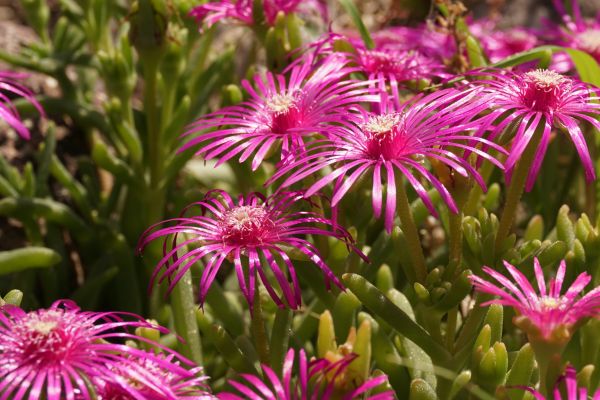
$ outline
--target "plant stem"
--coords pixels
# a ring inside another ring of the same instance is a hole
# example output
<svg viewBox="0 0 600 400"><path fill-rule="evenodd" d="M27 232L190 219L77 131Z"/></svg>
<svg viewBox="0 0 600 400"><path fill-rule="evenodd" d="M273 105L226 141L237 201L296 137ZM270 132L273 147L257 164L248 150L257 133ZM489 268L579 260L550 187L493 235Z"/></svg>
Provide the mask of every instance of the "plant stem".
<svg viewBox="0 0 600 400"><path fill-rule="evenodd" d="M458 315L458 307L456 306L451 309L448 313L445 337L446 346L450 353L453 353L454 347L454 341L456 330Z"/></svg>
<svg viewBox="0 0 600 400"><path fill-rule="evenodd" d="M258 353L261 364L270 365L270 360L268 340L264 321L262 311L259 292L257 287L252 308L251 325L252 334L255 342L256 349Z"/></svg>
<svg viewBox="0 0 600 400"><path fill-rule="evenodd" d="M498 256L505 240L508 236L516 215L517 208L525 188L526 180L543 132L544 124L539 124L515 169L509 185L505 203L496 236L495 247L495 252Z"/></svg>
<svg viewBox="0 0 600 400"><path fill-rule="evenodd" d="M176 332L183 338L184 343L180 343L180 349L182 354L199 365L202 365L202 353L201 342L195 312L197 307L194 301L193 288L191 275L191 271L188 270L183 276L174 288L171 296L171 304Z"/></svg>
<svg viewBox="0 0 600 400"><path fill-rule="evenodd" d="M475 184L471 190L467 201L463 211L465 215L474 215L477 211L480 199L483 194L483 190L479 185ZM493 171L495 166L490 162L485 161L482 165L480 173L485 183L488 184L489 179Z"/></svg>
<svg viewBox="0 0 600 400"><path fill-rule="evenodd" d="M160 182L161 168L161 132L159 122L159 116L156 103L157 99L157 84L158 62L149 57L145 57L144 70L144 109L146 117L147 131L148 161L150 172L150 188L157 188Z"/></svg>
<svg viewBox="0 0 600 400"><path fill-rule="evenodd" d="M422 247L421 245L418 231L412 215L408 199L405 188L402 182L397 185L397 192L398 212L403 232L404 232L409 252L415 271L417 282L424 283L427 275L427 269Z"/></svg>

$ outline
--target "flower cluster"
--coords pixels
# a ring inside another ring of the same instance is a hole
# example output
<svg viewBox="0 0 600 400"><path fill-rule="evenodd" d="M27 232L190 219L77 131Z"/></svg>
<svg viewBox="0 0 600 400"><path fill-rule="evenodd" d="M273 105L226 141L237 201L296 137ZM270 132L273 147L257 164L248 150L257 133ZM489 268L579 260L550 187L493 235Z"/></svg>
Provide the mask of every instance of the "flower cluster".
<svg viewBox="0 0 600 400"><path fill-rule="evenodd" d="M125 313L93 312L82 311L71 301L56 301L50 308L27 312L16 306L8 305L0 307L0 333L3 339L0 344L0 357L3 361L0 367L0 394L3 398L56 399L92 399L97 394L103 399L135 399L174 400L192 396L208 396L201 369L185 369L189 361L157 343L136 334L130 333L128 329L144 328L167 332L164 328L152 324L135 315ZM168 351L168 355L142 350L120 343L124 340L134 340L154 347L158 350Z"/></svg>

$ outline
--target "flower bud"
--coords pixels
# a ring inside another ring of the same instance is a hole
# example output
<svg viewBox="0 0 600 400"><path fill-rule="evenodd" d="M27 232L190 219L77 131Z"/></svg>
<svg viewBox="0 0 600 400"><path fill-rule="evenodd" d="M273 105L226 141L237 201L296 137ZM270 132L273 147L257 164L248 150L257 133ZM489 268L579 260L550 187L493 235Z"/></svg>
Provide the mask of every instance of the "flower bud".
<svg viewBox="0 0 600 400"><path fill-rule="evenodd" d="M423 379L415 379L411 382L410 389L410 393L409 400L438 400L437 396L434 389Z"/></svg>
<svg viewBox="0 0 600 400"><path fill-rule="evenodd" d="M335 338L335 333L334 329L333 320L330 312L327 310L322 313L319 319L319 323L317 343L317 353L320 358L324 358L328 352L335 352L337 349L337 344Z"/></svg>
<svg viewBox="0 0 600 400"><path fill-rule="evenodd" d="M23 294L20 290L14 289L5 294L4 299L0 298L0 305L8 304L16 306L20 306L21 303L23 298Z"/></svg>
<svg viewBox="0 0 600 400"><path fill-rule="evenodd" d="M525 231L524 236L524 241L530 241L535 239L539 240L543 240L544 226L544 222L542 216L538 215L534 215L530 220Z"/></svg>

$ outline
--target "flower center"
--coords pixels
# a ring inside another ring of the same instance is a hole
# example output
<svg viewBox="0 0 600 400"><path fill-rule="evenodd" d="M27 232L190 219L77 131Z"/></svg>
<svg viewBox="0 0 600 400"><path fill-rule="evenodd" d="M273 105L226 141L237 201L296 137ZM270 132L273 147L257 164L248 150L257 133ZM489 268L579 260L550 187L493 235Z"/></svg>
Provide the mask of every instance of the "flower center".
<svg viewBox="0 0 600 400"><path fill-rule="evenodd" d="M274 226L274 224L264 206L238 206L229 210L223 215L221 227L224 242L229 245L240 246L260 244Z"/></svg>
<svg viewBox="0 0 600 400"><path fill-rule="evenodd" d="M297 95L286 93L282 93L271 96L265 103L267 109L271 115L271 121L270 126L273 133L284 135L287 134L289 129L299 125L301 116L297 104Z"/></svg>
<svg viewBox="0 0 600 400"><path fill-rule="evenodd" d="M579 47L592 55L597 59L600 59L600 29L591 29L581 33L577 36L577 40L579 43Z"/></svg>
<svg viewBox="0 0 600 400"><path fill-rule="evenodd" d="M556 72L549 70L538 69L524 74L523 79L523 92L522 94L525 105L536 111L540 111L544 112L551 111L560 104L562 96L570 85L571 81L570 79Z"/></svg>
<svg viewBox="0 0 600 400"><path fill-rule="evenodd" d="M21 340L18 351L26 360L47 364L48 363L60 363L72 352L74 345L78 339L77 335L80 322L72 320L69 313L55 310L43 310L30 313L22 319L20 324L14 328Z"/></svg>
<svg viewBox="0 0 600 400"><path fill-rule="evenodd" d="M538 304L541 310L548 310L546 311L561 309L565 305L565 301L562 296L559 298L547 296L544 296L539 299Z"/></svg>
<svg viewBox="0 0 600 400"><path fill-rule="evenodd" d="M266 105L269 110L276 115L279 114L287 113L291 108L295 107L295 97L289 94L283 93L281 94L277 94L273 96L266 101Z"/></svg>
<svg viewBox="0 0 600 400"><path fill-rule="evenodd" d="M405 129L403 115L396 113L377 115L370 116L368 120L361 127L366 136L366 149L368 156L374 159L382 159L389 160L397 158L403 154L407 147L409 139Z"/></svg>

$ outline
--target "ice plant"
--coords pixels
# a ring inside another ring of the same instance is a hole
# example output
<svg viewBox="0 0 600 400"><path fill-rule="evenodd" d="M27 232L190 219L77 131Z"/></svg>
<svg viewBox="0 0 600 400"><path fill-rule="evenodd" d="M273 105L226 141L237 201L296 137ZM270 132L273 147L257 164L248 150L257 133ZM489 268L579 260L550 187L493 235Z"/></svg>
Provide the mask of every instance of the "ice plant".
<svg viewBox="0 0 600 400"><path fill-rule="evenodd" d="M282 379L267 365L262 366L265 378L247 374L240 374L246 382L241 383L230 379L229 384L241 394L223 392L217 396L222 400L285 400L318 399L326 400L333 399L340 399L344 400L357 399L382 400L395 398L391 390L372 395L366 394L371 390L384 382L388 378L383 375L368 380L353 387L347 388L348 382L344 382L344 372L355 356L350 355L336 362L332 362L325 359L308 360L304 350L300 350L297 364L298 372L294 374L295 349L289 349L284 361Z"/></svg>
<svg viewBox="0 0 600 400"><path fill-rule="evenodd" d="M173 355L159 357L160 363L156 361L157 356L152 353L142 353L137 356L129 358L126 363L122 362L115 365L111 368L119 379L108 380L98 379L94 381L96 394L103 400L135 400L139 399L152 400L164 400L168 399L179 400L189 399L202 400L207 400L215 398L209 393L206 381L208 378L204 375L201 367L192 368L183 374L178 362L174 359ZM153 387L147 386L138 378L149 374L153 377ZM156 391L157 386L162 391Z"/></svg>
<svg viewBox="0 0 600 400"><path fill-rule="evenodd" d="M389 233L393 226L396 204L398 178L404 176L433 214L437 215L432 202L418 177L422 177L437 189L451 211L457 212L457 207L447 188L425 165L425 158L444 164L451 169L464 176L471 176L483 186L483 182L479 174L466 159L460 157L454 152L468 149L501 167L500 163L488 154L477 149L474 143L483 143L501 149L487 140L469 135L468 130L478 125L470 120L487 106L477 100L478 92L464 92L453 89L446 89L424 96L417 96L412 101L402 104L397 96L389 99L385 95L378 105L380 112L371 112L361 109L359 115L351 125L333 131L329 138L314 143L296 161L282 168L273 176L272 181L289 174L281 186L285 187L302 180L328 167L333 168L309 187L305 196L310 196L329 184L334 182L332 206L336 206L361 177L367 175L372 179L372 205L375 216L379 218L382 212L384 188L386 193L385 208L385 228Z"/></svg>
<svg viewBox="0 0 600 400"><path fill-rule="evenodd" d="M2 120L15 130L23 139L30 139L30 130L26 127L12 101L14 96L22 97L28 101L43 115L43 111L40 105L34 97L31 91L17 82L18 79L23 77L23 75L7 71L0 71L0 120Z"/></svg>
<svg viewBox="0 0 600 400"><path fill-rule="evenodd" d="M301 305L301 294L298 279L288 251L294 249L317 265L324 275L326 282L342 287L341 283L325 263L316 247L306 239L305 235L317 235L333 237L347 241L351 240L349 234L334 222L317 213L309 211L293 211L292 206L303 198L301 193L278 193L269 197L254 193L239 197L236 202L226 191L214 190L207 194L203 200L186 207L181 217L168 220L149 227L140 240L140 251L151 241L164 236L164 256L157 266L152 279L161 282L168 278L170 291L192 264L204 258L205 266L199 285L199 299L202 304L213 281L226 260L231 261L234 265L241 290L250 305L254 303L257 274L276 304L281 307L285 305L295 309ZM269 274L273 276L283 294L281 298L268 279ZM199 215L185 216L191 208L199 209ZM183 240L177 244L177 235L183 235ZM193 244L198 244L197 248L185 250Z"/></svg>
<svg viewBox="0 0 600 400"><path fill-rule="evenodd" d="M539 262L535 257L534 262L535 276L539 292L538 294L525 275L512 265L504 260L504 265L513 280L488 267L483 267L483 271L496 280L500 286L475 275L469 276L477 291L499 297L483 303L482 305L497 304L512 307L517 314L512 322L527 333L530 342L536 354L536 358L540 367L540 377L541 387L545 387L547 382L555 381L547 376L548 367L550 363L559 362L561 353L577 328L587 318L600 316L600 287L593 289L585 295L579 296L592 278L587 272L582 272L562 295L562 288L565 277L566 265L564 259L560 264L555 277L546 285L545 278Z"/></svg>
<svg viewBox="0 0 600 400"><path fill-rule="evenodd" d="M547 397L540 392L532 388L523 388L533 394L536 400L600 400L600 389L596 390L593 395L588 394L588 389L584 387L578 387L576 371L573 367L569 365L566 370L564 375L559 379L552 393L553 393L552 397ZM560 389L564 385L564 391ZM566 397L562 397L564 393Z"/></svg>
<svg viewBox="0 0 600 400"><path fill-rule="evenodd" d="M153 353L148 353L120 343L125 339L143 341L152 345L161 346L151 341L128 332L127 328L146 328L164 330L149 323L136 316L123 313L93 312L81 311L72 301L56 301L50 308L27 312L16 306L6 305L0 308L0 360L0 394L2 399L20 399L27 395L30 400L44 399L51 400L65 399L72 400L76 398L88 400L94 398L89 386L90 382L100 379L106 382L122 382L121 371L128 370L135 375L136 385L123 383L124 387L134 392L139 385L143 385L163 395L165 399L174 399L165 387L158 386L154 376L134 362L134 358L143 358L159 367L185 376L189 373L183 368ZM134 318L126 321L122 317ZM116 343L108 342L115 339Z"/></svg>
<svg viewBox="0 0 600 400"><path fill-rule="evenodd" d="M569 5L574 16L570 16L561 0L553 0L554 7L562 18L564 26L557 26L551 23L547 30L552 42L567 47L575 48L586 52L600 62L600 14L594 19L585 19L582 15L579 3L575 0L571 0Z"/></svg>
<svg viewBox="0 0 600 400"><path fill-rule="evenodd" d="M523 163L529 162L526 186L527 192L532 188L539 171L551 138L552 129L564 130L571 139L583 164L585 175L588 181L596 179L593 165L580 124L586 121L600 130L600 123L593 117L600 114L600 105L596 103L598 95L584 83L550 70L539 69L521 73L501 72L491 73L494 78L481 83L486 85L492 111L488 118L490 122L500 120L491 130L490 139L494 139L513 123L517 125L516 131L508 157L505 163L506 174L510 177L519 159ZM526 149L533 143L533 153L526 157Z"/></svg>
<svg viewBox="0 0 600 400"><path fill-rule="evenodd" d="M550 339L556 330L566 328L570 335L583 319L600 315L600 288L596 288L580 298L580 294L591 280L591 276L586 272L580 274L563 295L561 293L566 271L566 264L564 260L560 263L556 276L546 285L544 275L539 262L535 257L534 262L535 276L539 293L536 292L525 275L505 260L504 265L513 279L514 283L505 276L488 267L483 267L483 271L496 280L501 286L495 284L475 275L471 275L471 280L478 291L490 294L500 298L488 301L484 305L496 303L514 308L522 320L527 319L543 339Z"/></svg>
<svg viewBox="0 0 600 400"><path fill-rule="evenodd" d="M248 81L244 81L242 85L250 95L250 99L238 105L227 107L201 118L192 124L183 136L187 140L180 150L197 147L196 154L201 155L206 159L218 159L217 165L239 155L239 162L247 160L253 153L252 169L256 170L273 147L281 146L281 158L286 159L303 149L306 138L316 133L326 133L332 124L345 124L348 106L373 99L362 83L340 79L354 70L344 66L345 62L337 56L330 56L317 71L307 64L298 65L289 71L289 78L267 72L265 79L259 75L254 77L256 91Z"/></svg>
<svg viewBox="0 0 600 400"><path fill-rule="evenodd" d="M519 27L504 29L498 29L495 22L487 19L482 19L469 24L469 30L480 42L486 54L491 62L495 63L515 54L532 49L538 44L538 35L530 29Z"/></svg>
<svg viewBox="0 0 600 400"><path fill-rule="evenodd" d="M437 31L428 25L421 25L416 27L400 26L389 27L373 33L372 38L377 49L386 50L406 51L417 50L426 56L441 62L446 59L451 58L456 50L454 39L447 33Z"/></svg>
<svg viewBox="0 0 600 400"><path fill-rule="evenodd" d="M208 29L214 24L223 20L232 20L247 25L252 25L256 22L253 8L255 0L221 0L219 1L209 2L195 7L190 11L190 15L196 18L199 23L205 25ZM318 0L265 0L262 3L262 10L264 14L265 22L270 26L274 26L276 18L279 13L286 15L297 12L308 12L317 10L320 16L327 21L327 8L325 2Z"/></svg>

